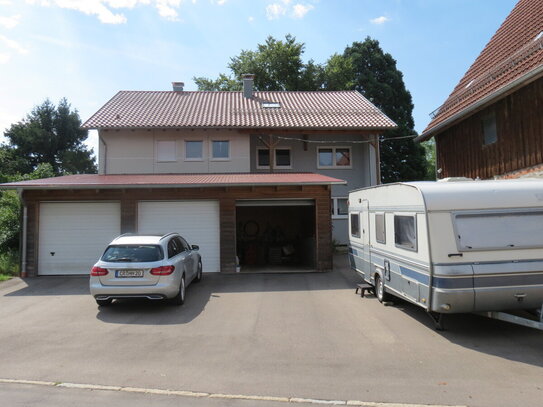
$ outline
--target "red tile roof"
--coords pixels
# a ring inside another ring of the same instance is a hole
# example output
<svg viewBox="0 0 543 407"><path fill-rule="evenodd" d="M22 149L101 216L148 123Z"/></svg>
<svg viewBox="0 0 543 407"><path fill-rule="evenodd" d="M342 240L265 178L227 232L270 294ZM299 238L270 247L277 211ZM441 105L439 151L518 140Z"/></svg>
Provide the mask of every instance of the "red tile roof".
<svg viewBox="0 0 543 407"><path fill-rule="evenodd" d="M108 175L86 174L72 175L0 184L0 189L85 189L108 188L184 188L230 186L288 185L322 185L343 184L347 183L342 180L314 173L233 173L231 174L139 174Z"/></svg>
<svg viewBox="0 0 543 407"><path fill-rule="evenodd" d="M498 97L501 91L518 80L537 73L543 75L543 0L520 0L458 84L443 105L436 110L434 117L420 137L421 140L434 136L448 121L456 120L469 112L469 108L483 99L490 101L494 97Z"/></svg>
<svg viewBox="0 0 543 407"><path fill-rule="evenodd" d="M272 92L254 92L254 97L250 99L243 97L243 92L173 91L120 91L88 120L82 126L88 129L115 128L262 128L291 129L295 128L312 129L388 129L396 127L395 123L357 91L341 91L295 92L280 91ZM281 106L276 108L264 108L262 102L277 102Z"/></svg>

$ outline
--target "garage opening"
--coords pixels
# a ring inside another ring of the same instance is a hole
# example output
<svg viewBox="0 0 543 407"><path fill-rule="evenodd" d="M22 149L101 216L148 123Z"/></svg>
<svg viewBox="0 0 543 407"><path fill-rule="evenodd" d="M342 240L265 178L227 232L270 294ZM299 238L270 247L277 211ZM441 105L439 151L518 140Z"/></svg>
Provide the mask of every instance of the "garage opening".
<svg viewBox="0 0 543 407"><path fill-rule="evenodd" d="M236 241L237 255L241 272L285 272L314 271L316 264L316 249L315 204L313 200L241 200L236 202Z"/></svg>

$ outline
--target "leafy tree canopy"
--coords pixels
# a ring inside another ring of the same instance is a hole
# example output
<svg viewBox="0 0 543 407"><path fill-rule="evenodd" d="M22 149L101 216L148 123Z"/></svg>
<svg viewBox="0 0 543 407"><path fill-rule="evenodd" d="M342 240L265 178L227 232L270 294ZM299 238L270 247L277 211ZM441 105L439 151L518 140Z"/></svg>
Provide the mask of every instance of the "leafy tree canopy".
<svg viewBox="0 0 543 407"><path fill-rule="evenodd" d="M55 175L70 173L96 173L96 166L92 157L93 151L88 149L83 143L89 133L81 128L81 121L77 110L72 110L66 99L62 99L56 107L48 98L40 105L35 107L26 118L10 127L4 134L9 143L0 147L0 173L7 174L25 174L33 172L42 163L49 163Z"/></svg>
<svg viewBox="0 0 543 407"><path fill-rule="evenodd" d="M391 182L427 179L428 175L427 164L424 147L414 142L409 136L414 136L413 104L410 92L406 89L403 79L403 74L397 69L396 62L392 56L381 49L378 41L368 37L362 42L355 42L344 50L344 57L350 59L353 66L354 78L354 89L358 90L370 101L396 122L398 128L385 133L380 147L381 157L381 176L383 182ZM406 137L406 139L396 139L401 137Z"/></svg>
<svg viewBox="0 0 543 407"><path fill-rule="evenodd" d="M234 77L233 78L221 73L216 81L200 77L193 78L199 90L240 90L242 75L249 73L255 74L254 86L256 90L265 91L275 91L318 90L321 86L322 67L311 61L304 63L302 59L305 45L296 41L296 38L289 34L285 36L285 40L277 40L270 35L263 44L258 44L256 51L242 50L238 56L232 57L228 66Z"/></svg>

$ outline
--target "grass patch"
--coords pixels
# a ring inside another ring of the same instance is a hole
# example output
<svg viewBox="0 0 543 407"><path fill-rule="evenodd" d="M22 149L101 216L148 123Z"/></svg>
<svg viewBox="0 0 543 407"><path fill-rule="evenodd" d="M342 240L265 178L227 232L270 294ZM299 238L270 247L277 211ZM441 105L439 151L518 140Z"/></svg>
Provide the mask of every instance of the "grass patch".
<svg viewBox="0 0 543 407"><path fill-rule="evenodd" d="M0 253L0 281L5 281L11 278L19 275L19 259L18 252L14 251L10 251L8 252Z"/></svg>

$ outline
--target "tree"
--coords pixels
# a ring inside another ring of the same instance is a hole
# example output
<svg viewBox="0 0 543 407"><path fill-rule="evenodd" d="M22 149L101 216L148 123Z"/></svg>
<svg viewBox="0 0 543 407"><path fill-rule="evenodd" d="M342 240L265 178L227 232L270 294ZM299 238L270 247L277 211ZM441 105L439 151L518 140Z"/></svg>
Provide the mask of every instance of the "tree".
<svg viewBox="0 0 543 407"><path fill-rule="evenodd" d="M1 147L0 160L1 172L9 174L25 174L33 172L41 163L49 163L55 175L70 173L96 173L96 166L92 157L93 151L88 149L83 143L88 134L87 130L81 129L81 121L77 110L72 110L70 105L64 97L56 107L48 98L40 105L35 107L27 117L20 122L12 125L4 134L10 143ZM15 156L15 161L9 158Z"/></svg>
<svg viewBox="0 0 543 407"><path fill-rule="evenodd" d="M19 233L19 227L20 201L16 192L10 190L0 192L0 254L18 251ZM40 163L32 173L21 175L10 175L0 174L0 182L11 182L52 177L56 176L50 163Z"/></svg>
<svg viewBox="0 0 543 407"><path fill-rule="evenodd" d="M390 182L427 179L428 170L424 147L415 143L408 137L416 135L412 113L413 109L411 94L405 87L402 73L396 68L396 62L390 54L383 52L378 41L367 37L364 42L354 42L351 46L346 48L343 55L351 60L354 72L354 88L359 91L398 125L398 129L389 131L384 135L380 146L381 158L381 176L383 182ZM406 137L406 139L397 139L400 137Z"/></svg>
<svg viewBox="0 0 543 407"><path fill-rule="evenodd" d="M193 78L199 90L240 90L242 75L248 73L255 74L254 86L256 90L265 91L277 91L316 90L322 87L322 67L310 60L306 65L302 60L305 45L296 41L296 37L287 34L284 41L276 39L269 35L264 44L258 44L256 51L248 50L242 50L240 54L232 58L228 66L234 76L234 79L224 74L220 74L217 80L200 77Z"/></svg>

